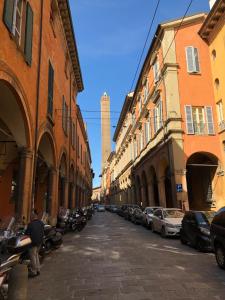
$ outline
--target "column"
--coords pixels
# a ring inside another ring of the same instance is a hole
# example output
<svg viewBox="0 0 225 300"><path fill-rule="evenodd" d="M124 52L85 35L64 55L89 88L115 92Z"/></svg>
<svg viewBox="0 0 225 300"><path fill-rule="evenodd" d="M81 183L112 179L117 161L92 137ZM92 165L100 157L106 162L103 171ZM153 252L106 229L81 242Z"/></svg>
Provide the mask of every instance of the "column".
<svg viewBox="0 0 225 300"><path fill-rule="evenodd" d="M49 221L51 225L55 225L57 221L58 209L58 174L56 169L55 168L51 168L50 171L50 193L49 197L50 201L50 212Z"/></svg>
<svg viewBox="0 0 225 300"><path fill-rule="evenodd" d="M22 148L19 153L20 158L19 171L18 195L17 204L18 202L17 207L18 214L21 218L22 216L23 221L27 223L29 221L30 215L32 208L32 196L33 168L33 152L30 150L26 148Z"/></svg>
<svg viewBox="0 0 225 300"><path fill-rule="evenodd" d="M149 202L149 206L153 206L155 205L154 192L153 182L151 181L149 181L148 184L148 194Z"/></svg>
<svg viewBox="0 0 225 300"><path fill-rule="evenodd" d="M165 178L164 176L162 177L158 180L158 188L159 194L160 206L165 207L166 207L166 200L165 189L165 185L164 180L165 182Z"/></svg>

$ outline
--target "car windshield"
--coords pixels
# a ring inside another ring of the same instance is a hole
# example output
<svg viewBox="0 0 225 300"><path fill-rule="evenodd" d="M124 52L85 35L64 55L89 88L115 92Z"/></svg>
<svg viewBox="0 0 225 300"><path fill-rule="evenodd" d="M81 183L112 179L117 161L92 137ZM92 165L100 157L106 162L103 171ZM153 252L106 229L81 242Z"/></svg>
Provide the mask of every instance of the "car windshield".
<svg viewBox="0 0 225 300"><path fill-rule="evenodd" d="M183 218L184 215L182 211L178 210L164 210L164 217L167 218Z"/></svg>
<svg viewBox="0 0 225 300"><path fill-rule="evenodd" d="M146 209L146 212L149 214L153 214L153 209Z"/></svg>
<svg viewBox="0 0 225 300"><path fill-rule="evenodd" d="M200 213L202 212L197 213L197 219L199 224L202 225L200 224L205 225L209 223L210 225L212 221L214 216L215 216L215 212L211 211L206 211L208 212L204 212Z"/></svg>

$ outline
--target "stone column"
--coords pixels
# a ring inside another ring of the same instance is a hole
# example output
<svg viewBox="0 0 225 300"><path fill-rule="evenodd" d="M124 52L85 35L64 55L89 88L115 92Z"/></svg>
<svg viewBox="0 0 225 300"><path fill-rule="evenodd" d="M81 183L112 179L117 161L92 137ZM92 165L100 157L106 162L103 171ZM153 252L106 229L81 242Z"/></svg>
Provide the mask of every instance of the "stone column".
<svg viewBox="0 0 225 300"><path fill-rule="evenodd" d="M21 149L19 154L20 158L19 171L18 194L18 206L17 208L19 216L23 218L24 222L28 222L32 208L32 196L33 168L33 152L28 149L24 148L22 149Z"/></svg>
<svg viewBox="0 0 225 300"><path fill-rule="evenodd" d="M51 225L55 225L57 221L58 207L58 176L57 171L55 168L51 168L50 173L50 194L49 198L50 200L51 205L50 212L50 216L49 220Z"/></svg>
<svg viewBox="0 0 225 300"><path fill-rule="evenodd" d="M150 181L148 183L148 194L149 202L149 206L153 206L155 205L154 192L154 188L153 183L154 182Z"/></svg>
<svg viewBox="0 0 225 300"><path fill-rule="evenodd" d="M158 180L158 188L159 194L160 206L165 207L166 207L166 200L165 189L165 185L164 180L165 182L165 178L164 176L162 177Z"/></svg>

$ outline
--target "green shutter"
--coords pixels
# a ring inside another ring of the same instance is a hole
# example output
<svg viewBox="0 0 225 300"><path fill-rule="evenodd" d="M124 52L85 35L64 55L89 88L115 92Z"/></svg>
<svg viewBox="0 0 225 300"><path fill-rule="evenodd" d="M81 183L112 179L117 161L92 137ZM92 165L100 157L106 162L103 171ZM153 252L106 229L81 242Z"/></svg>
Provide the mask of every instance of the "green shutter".
<svg viewBox="0 0 225 300"><path fill-rule="evenodd" d="M54 76L54 71L50 62L49 63L49 70L48 87L48 114L53 115L53 92Z"/></svg>
<svg viewBox="0 0 225 300"><path fill-rule="evenodd" d="M25 42L25 46L24 51L26 59L26 61L31 67L32 57L32 48L33 30L33 12L31 7L29 3L27 3L26 14L26 25Z"/></svg>
<svg viewBox="0 0 225 300"><path fill-rule="evenodd" d="M6 26L10 32L12 32L13 22L14 6L14 4L15 0L5 0L4 5L4 7L3 20Z"/></svg>

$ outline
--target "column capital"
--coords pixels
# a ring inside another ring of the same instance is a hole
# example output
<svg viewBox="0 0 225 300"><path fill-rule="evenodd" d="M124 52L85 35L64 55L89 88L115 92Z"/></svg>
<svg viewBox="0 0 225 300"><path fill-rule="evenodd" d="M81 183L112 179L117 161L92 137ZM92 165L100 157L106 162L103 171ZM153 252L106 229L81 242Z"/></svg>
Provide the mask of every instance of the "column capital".
<svg viewBox="0 0 225 300"><path fill-rule="evenodd" d="M20 149L19 147L19 154L21 158L31 158L32 160L33 156L33 152L32 150L25 147L21 147Z"/></svg>

